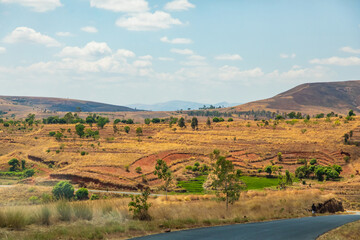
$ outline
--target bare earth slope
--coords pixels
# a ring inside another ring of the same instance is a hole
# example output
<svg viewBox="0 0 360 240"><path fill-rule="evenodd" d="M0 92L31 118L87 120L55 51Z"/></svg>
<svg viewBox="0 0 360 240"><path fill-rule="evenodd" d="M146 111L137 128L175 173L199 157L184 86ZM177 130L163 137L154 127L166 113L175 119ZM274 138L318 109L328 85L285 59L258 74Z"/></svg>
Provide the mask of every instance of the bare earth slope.
<svg viewBox="0 0 360 240"><path fill-rule="evenodd" d="M302 84L285 92L279 94L271 98L252 102L235 107L235 110L242 111L254 109L255 110L259 109L264 110L275 111L277 110L286 112L295 111L299 111L307 114L323 112L327 113L333 111L339 113L346 113L349 109L353 109L355 111L360 112L360 80L355 81L332 82L310 83Z"/></svg>
<svg viewBox="0 0 360 240"><path fill-rule="evenodd" d="M131 111L135 111L134 109L127 107L88 101L69 99L58 98L36 97L9 96L0 96L0 110L5 111L12 108L22 110L34 109L38 109L60 112L70 112L77 111L79 107L83 112L108 112Z"/></svg>

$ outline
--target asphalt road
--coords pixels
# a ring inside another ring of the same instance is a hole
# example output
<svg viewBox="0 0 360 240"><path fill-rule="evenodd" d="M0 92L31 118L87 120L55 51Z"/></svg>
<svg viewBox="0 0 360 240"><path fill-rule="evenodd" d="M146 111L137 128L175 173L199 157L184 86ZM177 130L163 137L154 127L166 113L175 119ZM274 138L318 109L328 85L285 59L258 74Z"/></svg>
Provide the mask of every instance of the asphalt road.
<svg viewBox="0 0 360 240"><path fill-rule="evenodd" d="M320 235L330 230L338 227L344 224L358 220L360 220L360 215L329 215L331 216L308 217L304 218L280 220L257 223L241 224L213 227L195 229L159 234L136 238L133 239L142 240L200 240L204 239L209 240L260 240L264 239L269 240L310 240L315 239Z"/></svg>

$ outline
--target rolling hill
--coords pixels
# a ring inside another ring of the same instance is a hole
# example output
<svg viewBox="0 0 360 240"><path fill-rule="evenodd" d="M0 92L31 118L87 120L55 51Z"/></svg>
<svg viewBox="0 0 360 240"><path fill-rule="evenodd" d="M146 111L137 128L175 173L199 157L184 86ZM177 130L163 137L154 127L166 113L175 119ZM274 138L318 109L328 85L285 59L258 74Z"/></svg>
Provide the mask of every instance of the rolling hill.
<svg viewBox="0 0 360 240"><path fill-rule="evenodd" d="M327 113L333 111L337 113L346 113L350 108L357 112L360 112L360 80L355 81L330 82L312 83L308 83L302 84L268 99L261 100L248 103L231 108L232 110L236 109L238 111L258 110L259 109L263 110L287 112L296 111L304 113L313 114L322 112Z"/></svg>
<svg viewBox="0 0 360 240"><path fill-rule="evenodd" d="M33 109L45 111L60 112L72 112L80 110L84 112L114 112L137 111L133 109L128 107L108 104L96 102L70 99L57 98L37 97L8 96L0 96L0 110L4 111L13 110L24 111Z"/></svg>

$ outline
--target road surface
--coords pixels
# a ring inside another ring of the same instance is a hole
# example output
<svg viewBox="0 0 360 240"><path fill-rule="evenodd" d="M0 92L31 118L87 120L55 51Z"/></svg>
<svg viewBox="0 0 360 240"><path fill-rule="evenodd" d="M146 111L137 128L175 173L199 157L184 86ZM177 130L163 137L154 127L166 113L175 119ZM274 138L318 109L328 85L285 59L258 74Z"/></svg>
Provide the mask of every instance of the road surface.
<svg viewBox="0 0 360 240"><path fill-rule="evenodd" d="M344 224L358 220L360 220L360 214L355 215L335 215L292 219L280 220L256 223L230 225L195 229L159 234L136 238L133 240L206 240L259 240L263 239L270 240L311 240L315 239L320 235L330 230L338 227Z"/></svg>

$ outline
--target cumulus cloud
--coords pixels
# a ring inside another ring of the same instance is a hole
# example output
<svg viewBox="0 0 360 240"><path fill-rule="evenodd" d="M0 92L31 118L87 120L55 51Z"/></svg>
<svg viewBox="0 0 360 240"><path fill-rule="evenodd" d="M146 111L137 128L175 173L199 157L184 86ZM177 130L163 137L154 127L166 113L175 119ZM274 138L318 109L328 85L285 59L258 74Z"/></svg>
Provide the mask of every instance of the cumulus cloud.
<svg viewBox="0 0 360 240"><path fill-rule="evenodd" d="M147 12L131 14L120 18L116 21L116 25L125 29L133 31L150 31L163 29L167 29L175 25L180 25L183 23L178 19L172 18L170 14L162 11L157 11L153 13Z"/></svg>
<svg viewBox="0 0 360 240"><path fill-rule="evenodd" d="M334 57L319 59L318 58L310 60L309 62L313 64L331 65L344 66L353 66L360 65L360 58L358 57L351 57L343 58L334 56Z"/></svg>
<svg viewBox="0 0 360 240"><path fill-rule="evenodd" d="M0 3L16 3L21 5L27 7L31 8L33 11L40 12L45 12L50 11L62 6L60 0L0 0Z"/></svg>
<svg viewBox="0 0 360 240"><path fill-rule="evenodd" d="M108 45L104 42L95 42L94 41L87 43L83 48L77 47L67 47L63 48L61 52L57 55L60 57L82 58L86 58L97 57L106 55L111 54L111 50Z"/></svg>
<svg viewBox="0 0 360 240"><path fill-rule="evenodd" d="M0 54L2 54L6 52L6 48L2 47L0 47Z"/></svg>
<svg viewBox="0 0 360 240"><path fill-rule="evenodd" d="M131 58L136 56L135 53L129 50L123 49L118 49L116 53L117 56L119 56L127 58Z"/></svg>
<svg viewBox="0 0 360 240"><path fill-rule="evenodd" d="M189 2L187 1L189 0L175 0L171 2L170 2L165 5L164 9L168 11L182 11L189 10L191 8L195 8L195 5Z"/></svg>
<svg viewBox="0 0 360 240"><path fill-rule="evenodd" d="M163 61L174 61L174 58L164 57L158 57L158 60Z"/></svg>
<svg viewBox="0 0 360 240"><path fill-rule="evenodd" d="M62 37L68 37L73 35L69 32L57 32L56 35Z"/></svg>
<svg viewBox="0 0 360 240"><path fill-rule="evenodd" d="M187 38L179 38L169 39L169 38L165 36L160 39L161 43L162 42L174 44L191 44L192 42L192 40Z"/></svg>
<svg viewBox="0 0 360 240"><path fill-rule="evenodd" d="M97 33L98 32L97 28L96 28L92 26L84 26L86 27L82 27L81 30L88 33Z"/></svg>
<svg viewBox="0 0 360 240"><path fill-rule="evenodd" d="M112 11L117 12L124 12L128 13L137 12L144 12L148 11L148 2L144 0L130 0L132 1L126 0L91 0L90 2L90 6L98 8Z"/></svg>
<svg viewBox="0 0 360 240"><path fill-rule="evenodd" d="M264 74L261 68L258 67L253 69L245 70L240 70L238 67L225 65L219 69L219 76L221 80L237 80L243 78L254 78L264 76Z"/></svg>
<svg viewBox="0 0 360 240"><path fill-rule="evenodd" d="M217 56L214 58L217 60L243 60L243 59L240 55L236 54L225 54Z"/></svg>
<svg viewBox="0 0 360 240"><path fill-rule="evenodd" d="M342 47L340 50L344 52L355 54L360 54L360 49L354 49L350 47L346 46L347 47Z"/></svg>
<svg viewBox="0 0 360 240"><path fill-rule="evenodd" d="M174 48L170 50L171 52L183 55L193 55L194 53L192 50L188 49L176 49Z"/></svg>
<svg viewBox="0 0 360 240"><path fill-rule="evenodd" d="M18 42L35 43L44 45L47 47L56 47L60 46L60 43L54 39L48 36L35 31L34 29L26 27L17 27L17 28L3 39L5 43L20 43Z"/></svg>
<svg viewBox="0 0 360 240"><path fill-rule="evenodd" d="M296 54L295 53L289 54L282 53L281 55L280 53L280 58L287 59L288 58L292 58L292 59L296 57Z"/></svg>

